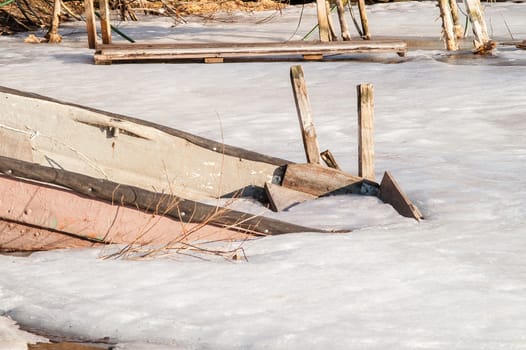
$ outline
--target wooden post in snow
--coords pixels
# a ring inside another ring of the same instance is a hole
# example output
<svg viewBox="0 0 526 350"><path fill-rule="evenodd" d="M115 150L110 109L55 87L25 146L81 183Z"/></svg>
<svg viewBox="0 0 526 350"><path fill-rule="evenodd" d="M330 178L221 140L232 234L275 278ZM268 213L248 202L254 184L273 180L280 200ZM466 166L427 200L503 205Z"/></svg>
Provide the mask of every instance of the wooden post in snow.
<svg viewBox="0 0 526 350"><path fill-rule="evenodd" d="M482 7L479 0L465 0L465 4L468 15L471 22L473 32L474 36L474 44L476 53L484 53L491 52L493 46L489 38L485 21Z"/></svg>
<svg viewBox="0 0 526 350"><path fill-rule="evenodd" d="M316 0L317 8L317 13L319 32L319 37L320 41L326 42L330 41L329 27L328 20L328 14L326 10L326 6L325 4L326 0Z"/></svg>
<svg viewBox="0 0 526 350"><path fill-rule="evenodd" d="M361 22L362 27L363 39L368 40L372 39L369 30L368 21L365 4L365 0L358 0L358 4Z"/></svg>
<svg viewBox="0 0 526 350"><path fill-rule="evenodd" d="M457 0L449 0L449 4L450 6L452 19L453 21L454 31L457 39L460 39L464 37L464 34L462 26L460 23L459 11L458 7Z"/></svg>
<svg viewBox="0 0 526 350"><path fill-rule="evenodd" d="M442 25L444 38L446 43L446 47L448 51L454 51L458 50L458 46L454 29L454 25L452 16L452 12L450 6L450 0L439 0L440 13L442 20Z"/></svg>
<svg viewBox="0 0 526 350"><path fill-rule="evenodd" d="M297 112L300 124L306 157L308 163L319 164L321 163L320 152L315 129L312 117L311 105L308 96L306 83L305 83L303 70L301 65L291 66L290 74Z"/></svg>
<svg viewBox="0 0 526 350"><path fill-rule="evenodd" d="M110 12L109 5L109 0L99 0L100 12L101 28L102 40L103 44L111 44L112 39L111 36Z"/></svg>
<svg viewBox="0 0 526 350"><path fill-rule="evenodd" d="M336 3L338 15L340 26L342 37L344 41L348 41L351 40L351 37L345 16L345 11L344 6L342 0L336 0Z"/></svg>
<svg viewBox="0 0 526 350"><path fill-rule="evenodd" d="M358 164L359 176L369 180L375 181L374 160L374 109L373 86L372 84L361 84L357 86L358 106L358 158L359 156Z"/></svg>
<svg viewBox="0 0 526 350"><path fill-rule="evenodd" d="M53 14L50 26L50 28L47 34L46 35L47 40L48 38L48 43L59 43L62 41L62 37L58 34L58 30L60 22L61 2L61 0L54 0Z"/></svg>
<svg viewBox="0 0 526 350"><path fill-rule="evenodd" d="M97 35L96 30L96 26L94 12L94 7L93 0L85 0L85 10L86 24L88 40L88 46L91 50L96 48Z"/></svg>

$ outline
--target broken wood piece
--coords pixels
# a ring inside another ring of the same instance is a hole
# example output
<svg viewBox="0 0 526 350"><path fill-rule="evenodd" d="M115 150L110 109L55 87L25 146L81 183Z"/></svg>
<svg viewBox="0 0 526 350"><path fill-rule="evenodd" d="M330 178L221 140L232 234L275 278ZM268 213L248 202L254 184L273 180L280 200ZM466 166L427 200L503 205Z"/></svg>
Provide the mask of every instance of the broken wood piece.
<svg viewBox="0 0 526 350"><path fill-rule="evenodd" d="M204 63L223 63L224 61L225 60L221 57L205 57L204 59Z"/></svg>
<svg viewBox="0 0 526 350"><path fill-rule="evenodd" d="M323 60L323 54L305 54L304 56L303 54L303 59L307 61L316 61Z"/></svg>
<svg viewBox="0 0 526 350"><path fill-rule="evenodd" d="M108 344L95 345L79 343L65 342L59 343L46 343L28 344L28 350L104 350L114 348Z"/></svg>
<svg viewBox="0 0 526 350"><path fill-rule="evenodd" d="M93 0L85 0L85 12L86 20L85 18L86 23L88 42L88 47L91 49L95 49L96 47L97 36L96 29Z"/></svg>
<svg viewBox="0 0 526 350"><path fill-rule="evenodd" d="M329 167L334 169L341 170L332 153L330 150L324 150L320 155L322 159L326 164Z"/></svg>
<svg viewBox="0 0 526 350"><path fill-rule="evenodd" d="M288 209L295 205L299 204L308 200L315 199L316 196L303 192L298 191L278 185L271 183L265 183L265 190L270 206L271 210L278 212Z"/></svg>
<svg viewBox="0 0 526 350"><path fill-rule="evenodd" d="M373 84L361 84L357 86L358 106L358 162L359 176L373 181L375 180L374 157L374 109Z"/></svg>
<svg viewBox="0 0 526 350"><path fill-rule="evenodd" d="M384 174L380 187L379 198L385 203L389 204L402 216L416 219L418 221L424 218L419 210L409 199L401 189L400 187L393 177L390 172L386 171Z"/></svg>
<svg viewBox="0 0 526 350"><path fill-rule="evenodd" d="M290 72L291 82L293 90L298 117L299 119L303 142L307 160L308 163L319 164L321 163L320 152L315 129L312 117L312 113L310 101L308 96L306 82L305 82L303 70L301 65L291 66Z"/></svg>
<svg viewBox="0 0 526 350"><path fill-rule="evenodd" d="M320 196L336 194L345 194L352 193L359 194L376 195L379 187L377 183L363 178L351 175L335 169L328 168L313 164L287 164L281 186L316 196Z"/></svg>

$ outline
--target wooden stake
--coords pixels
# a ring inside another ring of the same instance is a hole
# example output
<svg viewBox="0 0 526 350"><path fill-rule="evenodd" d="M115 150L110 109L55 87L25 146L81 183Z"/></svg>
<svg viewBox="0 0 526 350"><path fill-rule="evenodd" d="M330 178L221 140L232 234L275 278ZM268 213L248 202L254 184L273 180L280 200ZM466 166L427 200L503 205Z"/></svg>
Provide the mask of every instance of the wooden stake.
<svg viewBox="0 0 526 350"><path fill-rule="evenodd" d="M330 150L324 150L320 155L322 159L326 164L329 167L334 169L341 170L341 169L335 159L335 158Z"/></svg>
<svg viewBox="0 0 526 350"><path fill-rule="evenodd" d="M486 52L485 47L487 47L490 40L488 35L482 7L479 0L465 0L465 4L468 15L471 22L473 32L474 36L474 42L475 50L479 51L479 50Z"/></svg>
<svg viewBox="0 0 526 350"><path fill-rule="evenodd" d="M454 31L457 39L460 39L464 37L463 29L461 24L460 23L459 11L458 7L457 0L449 0L450 10L451 8L451 13L453 21Z"/></svg>
<svg viewBox="0 0 526 350"><path fill-rule="evenodd" d="M94 7L93 0L85 0L85 8L86 24L88 40L88 46L91 50L96 48L97 40L96 26L94 12Z"/></svg>
<svg viewBox="0 0 526 350"><path fill-rule="evenodd" d="M46 39L47 38L49 43L60 43L62 40L61 36L59 35L58 31L60 20L61 5L61 1L59 0L54 0L53 14L49 31L46 35Z"/></svg>
<svg viewBox="0 0 526 350"><path fill-rule="evenodd" d="M361 21L362 27L363 39L368 40L372 39L369 30L368 21L365 4L365 0L358 0L358 4Z"/></svg>
<svg viewBox="0 0 526 350"><path fill-rule="evenodd" d="M348 41L351 40L351 37L345 16L345 11L344 6L342 0L336 0L336 4L337 8L339 21L341 30L342 37L344 41Z"/></svg>
<svg viewBox="0 0 526 350"><path fill-rule="evenodd" d="M328 23L330 36L330 41L337 41L338 39L337 33L336 32L334 23L332 19L331 8L329 1L325 1L326 7L327 19Z"/></svg>
<svg viewBox="0 0 526 350"><path fill-rule="evenodd" d="M358 166L359 172L359 176L373 181L375 180L374 163L374 109L373 86L372 84L361 84L357 86L358 104L358 144L359 162Z"/></svg>
<svg viewBox="0 0 526 350"><path fill-rule="evenodd" d="M303 142L307 160L308 163L321 164L320 152L315 129L312 117L312 113L310 101L308 97L307 88L304 78L303 70L301 65L291 66L290 74L293 91L295 99L296 107L302 133Z"/></svg>
<svg viewBox="0 0 526 350"><path fill-rule="evenodd" d="M446 43L446 47L448 51L454 51L458 50L458 45L456 39L456 35L454 29L454 25L452 17L452 12L450 6L450 0L439 0L439 5L442 22L443 33Z"/></svg>
<svg viewBox="0 0 526 350"><path fill-rule="evenodd" d="M102 40L103 44L111 44L112 39L111 36L110 12L109 7L109 1L107 0L99 0L100 12L101 24L101 28Z"/></svg>
<svg viewBox="0 0 526 350"><path fill-rule="evenodd" d="M326 10L326 6L325 4L326 0L316 0L317 8L317 14L319 29L319 37L320 41L326 42L330 41L329 27L328 20L328 15Z"/></svg>

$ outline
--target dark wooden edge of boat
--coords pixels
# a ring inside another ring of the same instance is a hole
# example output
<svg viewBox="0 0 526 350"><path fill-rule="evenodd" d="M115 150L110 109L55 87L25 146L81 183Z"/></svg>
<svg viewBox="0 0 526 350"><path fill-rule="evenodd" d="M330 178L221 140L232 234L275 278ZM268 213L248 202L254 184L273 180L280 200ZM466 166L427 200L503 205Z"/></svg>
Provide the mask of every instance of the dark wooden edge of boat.
<svg viewBox="0 0 526 350"><path fill-rule="evenodd" d="M82 109L107 116L116 119L124 120L148 127L154 128L173 136L183 139L191 143L209 150L218 153L241 158L253 161L262 162L282 166L292 162L274 157L232 146L211 140L176 129L140 119L113 113L89 107L62 101L52 98L34 93L26 92L6 87L0 86L0 92L56 103L63 105Z"/></svg>
<svg viewBox="0 0 526 350"><path fill-rule="evenodd" d="M333 232L314 228L306 227L274 219L189 200L170 194L153 192L136 187L117 183L55 168L47 167L7 157L0 156L0 173L12 177L35 181L68 189L86 197L99 199L116 205L120 205L142 210L146 212L167 216L183 222L194 223L206 223L218 227L226 228L254 235L275 235L288 233L309 232Z"/></svg>

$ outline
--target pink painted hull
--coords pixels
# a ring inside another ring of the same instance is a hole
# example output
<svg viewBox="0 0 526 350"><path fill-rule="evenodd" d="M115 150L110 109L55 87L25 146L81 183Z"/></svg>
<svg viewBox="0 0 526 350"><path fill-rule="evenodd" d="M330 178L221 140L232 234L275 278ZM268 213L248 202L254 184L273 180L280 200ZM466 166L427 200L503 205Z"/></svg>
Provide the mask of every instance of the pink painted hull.
<svg viewBox="0 0 526 350"><path fill-rule="evenodd" d="M237 240L249 238L248 234L208 225L183 223L164 216L145 213L139 210L112 204L82 196L61 188L0 176L0 250L44 250L66 248L85 247L113 243L119 244L164 245L180 240L187 242L194 241Z"/></svg>

